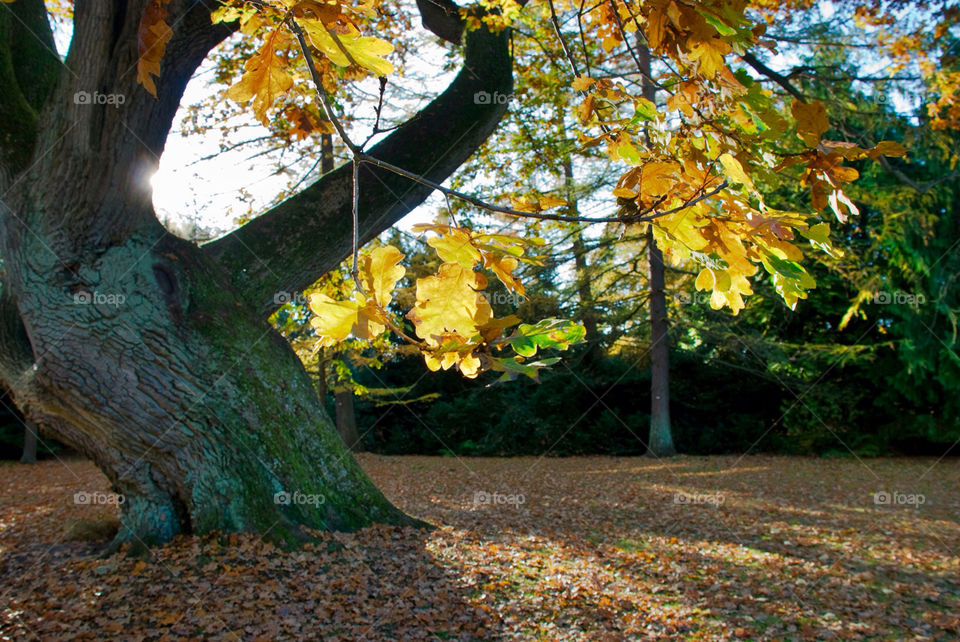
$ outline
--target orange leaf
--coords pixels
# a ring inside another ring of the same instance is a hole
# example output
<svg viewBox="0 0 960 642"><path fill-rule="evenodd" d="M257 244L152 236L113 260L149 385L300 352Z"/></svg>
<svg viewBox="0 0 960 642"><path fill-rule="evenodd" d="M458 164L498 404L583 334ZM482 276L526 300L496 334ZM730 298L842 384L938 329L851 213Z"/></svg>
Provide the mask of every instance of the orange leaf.
<svg viewBox="0 0 960 642"><path fill-rule="evenodd" d="M815 101L811 103L804 103L795 99L790 110L797 121L797 134L808 147L816 148L822 136L830 127L823 102Z"/></svg>
<svg viewBox="0 0 960 642"><path fill-rule="evenodd" d="M286 60L278 54L277 50L282 43L283 33L279 27L271 33L257 53L247 60L244 73L239 81L227 90L226 95L237 102L246 102L253 99L252 108L259 121L266 127L269 123L266 112L276 99L292 87L293 79L286 67Z"/></svg>
<svg viewBox="0 0 960 642"><path fill-rule="evenodd" d="M164 7L170 0L152 0L144 11L138 30L138 46L137 81L151 94L156 98L157 94L153 76L160 77L160 63L165 52L165 48L173 33L172 29L166 24L167 11Z"/></svg>

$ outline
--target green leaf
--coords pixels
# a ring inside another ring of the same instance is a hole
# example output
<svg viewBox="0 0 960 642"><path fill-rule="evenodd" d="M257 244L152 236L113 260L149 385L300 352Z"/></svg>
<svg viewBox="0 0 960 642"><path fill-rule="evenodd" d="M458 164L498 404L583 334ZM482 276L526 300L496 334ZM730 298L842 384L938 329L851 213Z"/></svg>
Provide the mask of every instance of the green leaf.
<svg viewBox="0 0 960 642"><path fill-rule="evenodd" d="M800 234L809 239L821 243L829 243L829 239L830 227L828 223L823 222L812 226L807 229L797 228Z"/></svg>
<svg viewBox="0 0 960 642"><path fill-rule="evenodd" d="M795 261L783 259L770 252L760 248L763 254L762 261L768 272L775 275L779 275L787 279L796 280L800 280L807 274L801 265Z"/></svg>
<svg viewBox="0 0 960 642"><path fill-rule="evenodd" d="M520 374L528 377L535 381L539 381L538 377L540 369L551 366L560 361L560 357L553 357L539 360L534 362L524 363L521 357L506 358L488 357L491 369L497 371L505 373L497 381L502 382L515 380Z"/></svg>
<svg viewBox="0 0 960 642"><path fill-rule="evenodd" d="M635 101L635 114L630 122L635 124L641 121L651 121L656 119L658 115L658 112L654 103L649 100L641 98Z"/></svg>
<svg viewBox="0 0 960 642"><path fill-rule="evenodd" d="M703 16L707 23L714 27L719 34L727 36L736 35L737 31L725 23L718 17L707 11L701 9L697 11Z"/></svg>
<svg viewBox="0 0 960 642"><path fill-rule="evenodd" d="M526 324L521 324L511 336L504 340L504 343L509 344L517 354L526 357L536 356L538 349L552 348L566 350L570 344L582 342L585 337L585 329L583 325L569 320L559 319L544 319L534 325Z"/></svg>

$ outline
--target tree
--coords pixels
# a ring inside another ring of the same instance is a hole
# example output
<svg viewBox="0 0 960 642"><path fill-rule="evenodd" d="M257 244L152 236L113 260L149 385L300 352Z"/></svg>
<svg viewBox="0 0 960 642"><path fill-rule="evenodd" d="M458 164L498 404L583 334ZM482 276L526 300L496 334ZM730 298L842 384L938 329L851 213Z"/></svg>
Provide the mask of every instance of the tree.
<svg viewBox="0 0 960 642"><path fill-rule="evenodd" d="M199 247L171 236L154 216L147 179L155 168L187 81L210 51L237 29L236 23L211 23L215 2L76 1L72 44L65 62L57 57L42 0L18 0L0 7L0 246L5 268L0 313L0 377L28 418L95 461L126 500L118 542L153 544L183 532L254 530L286 542L302 537L305 528L355 529L371 522L416 523L385 500L345 450L295 355L266 322L278 292L301 291L351 252L351 167L338 169L229 235ZM511 92L512 78L508 33L476 29L465 36L463 72L421 112L371 149L369 154L438 183L448 176L494 129L506 106L474 102L477 91ZM430 188L367 164L359 169L359 241L372 239L426 198ZM156 74L156 99L137 84L138 30L145 11L162 11L174 25ZM443 33L450 21L423 13L428 28ZM282 501L294 493L321 495L323 502Z"/></svg>
<svg viewBox="0 0 960 642"><path fill-rule="evenodd" d="M536 19L510 0L464 10L447 1L418 3L424 26L447 42L464 43L462 72L427 107L384 137L371 148L351 142L330 98L345 80L389 73L389 42L362 35L376 13L374 6L290 0L215 3L180 0L76 1L71 51L62 63L57 56L41 0L4 2L0 22L0 252L5 264L0 309L0 377L26 416L93 459L127 499L118 541L161 542L180 532L251 529L288 542L311 528L356 528L374 521L412 524L366 478L335 434L299 361L266 321L282 294L301 291L352 254L355 293L349 301L311 300L314 327L323 344L392 331L420 348L430 369L457 367L467 377L487 368L531 376L554 359L531 361L543 347L564 347L582 337L582 327L553 319L518 325L517 317L495 318L483 295L487 270L515 293L525 292L514 272L534 240L446 225L424 226L442 262L436 275L418 279L416 303L404 320L387 310L402 272L400 251L386 246L360 258L357 250L437 190L489 211L536 219L651 226L663 254L702 263L696 287L711 291L712 304L739 311L761 264L791 307L815 284L800 264L795 232L829 249L829 228L817 212L829 208L841 221L855 209L840 185L857 176L844 162L904 153L902 146L884 141L870 148L825 140L830 127L821 101L781 101L727 62L733 53L764 46L763 29L739 2L601 3L574 16L586 20L582 49L633 58L626 34L639 31L670 72L656 86L669 94L662 109L635 92L637 73L607 75L588 60L581 74L549 0L544 8L583 101L576 108L582 146L603 148L610 159L627 165L612 195L632 201L633 214L583 219L545 212L566 203L549 194L497 207L439 185L493 132L505 110L513 83L509 24ZM247 103L263 124L276 100L290 91L313 94L348 151L351 161L222 238L198 246L170 235L154 216L147 179L156 166L185 85L211 50L239 28L247 38L243 71L226 96ZM792 175L811 187L812 214L770 209L753 179ZM325 501L290 501L320 495Z"/></svg>

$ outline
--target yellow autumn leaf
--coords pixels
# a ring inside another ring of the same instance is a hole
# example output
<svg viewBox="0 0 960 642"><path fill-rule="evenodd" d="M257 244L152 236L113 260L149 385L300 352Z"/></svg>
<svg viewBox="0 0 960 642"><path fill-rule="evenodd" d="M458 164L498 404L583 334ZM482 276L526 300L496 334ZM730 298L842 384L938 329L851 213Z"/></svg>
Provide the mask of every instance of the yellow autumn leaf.
<svg viewBox="0 0 960 642"><path fill-rule="evenodd" d="M585 124L589 121L594 108L594 95L590 93L578 108L578 116L581 123Z"/></svg>
<svg viewBox="0 0 960 642"><path fill-rule="evenodd" d="M428 369L433 372L440 370L442 365L440 359L434 355L429 353L424 353L425 362Z"/></svg>
<svg viewBox="0 0 960 642"><path fill-rule="evenodd" d="M443 230L440 236L431 237L426 241L430 246L435 248L439 257L442 261L456 263L466 269L471 269L482 259L479 250L473 245L470 231L462 228L450 227Z"/></svg>
<svg viewBox="0 0 960 642"><path fill-rule="evenodd" d="M478 327L486 323L492 316L492 308L480 292L486 287L486 279L480 274L455 263L443 263L435 276L426 277L417 280L416 294L417 302L408 315L415 325L417 335L431 345L439 345L438 338L447 333L454 333L467 338L477 335Z"/></svg>
<svg viewBox="0 0 960 642"><path fill-rule="evenodd" d="M388 245L373 250L369 255L364 257L363 269L365 286L368 291L373 297L377 304L385 308L392 302L392 292L397 282L404 276L406 269L398 263L405 257L397 248Z"/></svg>
<svg viewBox="0 0 960 642"><path fill-rule="evenodd" d="M611 192L615 197L622 198L626 198L631 199L636 198L637 194L635 191L630 189L620 187L615 189Z"/></svg>
<svg viewBox="0 0 960 642"><path fill-rule="evenodd" d="M572 81L571 85L574 91L586 91L594 85L596 81L588 77L584 76L578 76Z"/></svg>
<svg viewBox="0 0 960 642"><path fill-rule="evenodd" d="M510 290L521 295L525 295L525 289L522 283L511 273L519 266L519 262L515 257L507 256L498 257L494 254L489 252L483 252L484 267L490 269L505 286Z"/></svg>
<svg viewBox="0 0 960 642"><path fill-rule="evenodd" d="M348 67L353 63L372 72L378 76L386 76L394 71L393 65L382 57L394 51L393 45L386 41L375 37L361 36L358 30L351 25L346 33L336 34L328 30L322 21L313 19L299 19L298 22L307 34L312 44L334 64L343 67Z"/></svg>
<svg viewBox="0 0 960 642"><path fill-rule="evenodd" d="M901 144L893 141L882 141L876 145L874 149L878 154L888 156L904 156L907 152L907 148Z"/></svg>
<svg viewBox="0 0 960 642"><path fill-rule="evenodd" d="M730 52L731 48L728 42L716 38L712 38L697 43L691 50L688 55L690 59L699 62L698 71L708 78L714 78L717 74L724 66L724 55Z"/></svg>
<svg viewBox="0 0 960 642"><path fill-rule="evenodd" d="M859 177L859 171L852 167L842 166L835 166L828 171L835 182L851 182L855 180Z"/></svg>
<svg viewBox="0 0 960 642"><path fill-rule="evenodd" d="M734 182L742 184L752 192L756 191L751 178L747 175L739 161L729 153L724 153L720 155L719 159L724 168L726 176Z"/></svg>
<svg viewBox="0 0 960 642"><path fill-rule="evenodd" d="M475 378L479 373L481 366L481 360L472 353L469 353L461 358L459 365L460 372L468 378Z"/></svg>
<svg viewBox="0 0 960 642"><path fill-rule="evenodd" d="M143 11L137 34L138 48L137 75L137 82L156 98L157 93L153 76L161 76L160 63L164 55L166 46L173 34L173 30L165 21L168 15L165 6L170 0L152 0ZM13 0L3 0L8 3Z"/></svg>
<svg viewBox="0 0 960 642"><path fill-rule="evenodd" d="M226 96L238 102L245 102L253 100L252 108L259 121L265 126L270 125L266 113L277 97L287 92L293 86L293 79L287 68L287 61L277 53L277 48L281 46L283 39L282 32L278 27L268 37L261 48L244 65L245 70L240 80L226 91Z"/></svg>
<svg viewBox="0 0 960 642"><path fill-rule="evenodd" d="M307 19L316 18L327 24L334 23L341 13L339 2L323 2L316 0L300 0L293 5L291 9L296 17L302 19Z"/></svg>
<svg viewBox="0 0 960 642"><path fill-rule="evenodd" d="M492 318L479 329L484 341L488 342L492 342L503 334L503 330L507 328L521 323L521 319L515 315L512 314L502 318Z"/></svg>
<svg viewBox="0 0 960 642"><path fill-rule="evenodd" d="M798 100L794 100L790 109L797 122L797 134L808 147L816 148L820 141L822 136L830 127L825 108L821 101L814 101L810 103L804 103Z"/></svg>
<svg viewBox="0 0 960 642"><path fill-rule="evenodd" d="M566 200L558 197L550 196L544 196L539 198L539 207L543 210L550 209L556 207L562 206L567 204Z"/></svg>
<svg viewBox="0 0 960 642"><path fill-rule="evenodd" d="M458 362L459 358L459 354L455 352L446 352L441 354L440 361L441 365L444 370L447 370Z"/></svg>
<svg viewBox="0 0 960 642"><path fill-rule="evenodd" d="M653 50L658 49L663 41L665 33L668 17L664 11L654 8L651 11L647 19L647 39L649 47Z"/></svg>
<svg viewBox="0 0 960 642"><path fill-rule="evenodd" d="M337 301L322 293L315 293L309 296L309 306L314 314L310 322L320 338L320 345L325 347L333 345L346 339L358 321L359 305L356 301Z"/></svg>
<svg viewBox="0 0 960 642"><path fill-rule="evenodd" d="M731 279L729 273L724 270L716 270L709 268L704 268L699 274L695 282L695 286L699 291L712 290L716 292L724 292L730 289Z"/></svg>
<svg viewBox="0 0 960 642"><path fill-rule="evenodd" d="M322 347L332 346L347 339L351 334L360 339L372 339L384 332L386 328L381 311L372 303L361 304L352 300L338 301L321 292L310 295L309 305L314 314L310 322L317 333Z"/></svg>
<svg viewBox="0 0 960 642"><path fill-rule="evenodd" d="M351 332L358 338L368 340L373 339L383 333L386 329L385 320L381 311L377 305L369 300L367 304L359 308L357 321Z"/></svg>
<svg viewBox="0 0 960 642"><path fill-rule="evenodd" d="M640 182L640 192L643 197L655 197L660 196L668 191L676 182L675 174L681 168L678 163L672 162L652 161L643 165Z"/></svg>

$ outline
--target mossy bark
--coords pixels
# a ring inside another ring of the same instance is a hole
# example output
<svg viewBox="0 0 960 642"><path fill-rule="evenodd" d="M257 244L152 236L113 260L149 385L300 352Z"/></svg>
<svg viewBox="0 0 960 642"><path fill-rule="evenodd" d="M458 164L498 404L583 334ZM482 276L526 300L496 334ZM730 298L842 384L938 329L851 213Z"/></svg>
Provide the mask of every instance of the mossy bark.
<svg viewBox="0 0 960 642"><path fill-rule="evenodd" d="M259 532L274 540L293 542L306 536L302 528L352 530L376 522L412 524L417 522L391 505L356 464L324 412L307 375L293 351L255 310L232 297L223 271L196 247L171 236L157 226L154 235L135 238L106 252L76 273L60 270L53 257L33 270L21 288L20 307L36 358L34 367L15 384L19 403L43 417L53 436L93 458L108 476L115 491L125 497L119 539L147 547L181 533L203 533L215 530ZM20 247L24 254L42 257L41 238Z"/></svg>

